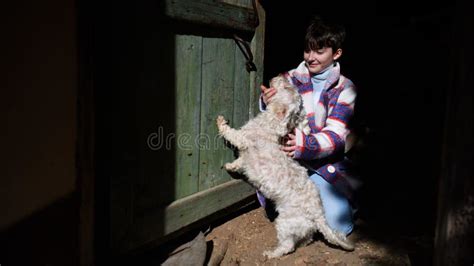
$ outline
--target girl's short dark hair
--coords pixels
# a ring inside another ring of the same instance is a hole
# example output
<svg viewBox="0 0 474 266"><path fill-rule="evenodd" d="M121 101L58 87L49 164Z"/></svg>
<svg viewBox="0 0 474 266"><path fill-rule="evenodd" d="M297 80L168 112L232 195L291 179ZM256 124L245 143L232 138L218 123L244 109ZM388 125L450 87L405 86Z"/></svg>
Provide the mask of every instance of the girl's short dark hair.
<svg viewBox="0 0 474 266"><path fill-rule="evenodd" d="M324 21L320 17L316 16L312 20L306 31L305 41L304 46L304 50L307 52L313 50L313 51L318 50L325 47L331 47L334 53L337 49L341 48L345 38L346 33L344 27L341 25Z"/></svg>

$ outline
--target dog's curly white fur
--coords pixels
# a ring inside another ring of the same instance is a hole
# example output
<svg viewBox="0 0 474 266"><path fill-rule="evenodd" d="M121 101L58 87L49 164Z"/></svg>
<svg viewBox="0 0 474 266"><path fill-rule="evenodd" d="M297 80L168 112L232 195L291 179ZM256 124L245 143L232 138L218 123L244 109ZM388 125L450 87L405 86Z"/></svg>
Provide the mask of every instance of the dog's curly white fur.
<svg viewBox="0 0 474 266"><path fill-rule="evenodd" d="M344 235L334 231L329 227L324 216L322 204L317 187L308 177L307 170L283 152L280 148L279 141L296 127L308 132L306 117L302 104L302 99L294 87L283 76L277 76L271 80L271 84L277 91L268 104L267 111L261 113L249 121L239 130L234 129L229 126L223 116L218 116L217 123L219 134L227 140L239 150L239 156L234 162L225 164L226 170L245 174L248 182L262 192L264 196L274 201L279 214L275 221L279 245L274 251L267 251L263 254L270 258L280 257L295 250L297 244L306 244L310 243L315 232L320 231L329 242L348 250L354 250L353 246Z"/></svg>

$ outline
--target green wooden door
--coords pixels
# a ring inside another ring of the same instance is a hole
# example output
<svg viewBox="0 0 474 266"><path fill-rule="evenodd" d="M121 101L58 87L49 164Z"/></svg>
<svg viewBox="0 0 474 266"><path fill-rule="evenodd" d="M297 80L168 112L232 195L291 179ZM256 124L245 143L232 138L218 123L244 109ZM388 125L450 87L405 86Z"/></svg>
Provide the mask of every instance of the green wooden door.
<svg viewBox="0 0 474 266"><path fill-rule="evenodd" d="M101 174L108 177L110 193L109 246L113 253L123 253L153 242L165 239L172 234L252 195L255 191L244 182L231 178L221 165L234 159L234 154L217 135L215 119L219 113L228 118L232 127L239 127L258 111L257 99L262 81L263 63L264 11L257 5L259 24L255 25L256 10L251 0L200 1L168 0L156 6L149 3L137 4L120 25L127 40L117 48L124 59L117 67L102 61L102 66L117 69L115 80L118 93L111 104L108 95L99 96L97 105L107 101L107 108L101 108L100 127L117 129L101 139L109 144L98 150L104 151L100 158L110 162L103 165ZM246 58L234 39L234 33L249 42L257 71L247 71ZM107 31L99 28L97 38L105 38L99 33Z"/></svg>

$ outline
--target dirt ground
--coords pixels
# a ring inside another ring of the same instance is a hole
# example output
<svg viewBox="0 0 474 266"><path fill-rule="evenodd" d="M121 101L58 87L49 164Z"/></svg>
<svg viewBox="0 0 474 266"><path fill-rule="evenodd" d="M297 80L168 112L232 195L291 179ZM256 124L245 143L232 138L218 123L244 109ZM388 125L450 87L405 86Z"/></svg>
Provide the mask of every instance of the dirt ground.
<svg viewBox="0 0 474 266"><path fill-rule="evenodd" d="M300 247L293 253L277 259L267 259L261 254L265 251L273 248L277 245L275 226L265 215L264 209L257 206L248 211L215 227L207 234L206 239L210 255L208 259L208 265L425 265L428 261L424 257L423 250L429 249L429 240L424 237L406 237L389 233L379 234L375 228L371 230L369 226L361 219L357 219L355 230L348 238L355 244L355 250L350 253L326 243L321 235L317 236L314 242L304 247Z"/></svg>
<svg viewBox="0 0 474 266"><path fill-rule="evenodd" d="M321 235L317 235L314 242L304 247L300 247L294 252L277 259L266 259L262 253L275 247L277 242L274 224L266 217L265 212L256 202L242 209L218 220L204 230L199 230L200 239L196 242L197 238L195 233L190 234L184 242L185 236L180 237L180 243L172 244L167 244L149 252L145 255L135 256L121 261L120 265L161 265L165 260L170 259L170 255L177 250L188 250L190 254L181 254L186 259L176 262L164 265L301 265L432 265L432 237L420 235L405 235L395 230L381 230L376 227L365 222L360 218L356 220L354 232L348 237L355 245L355 250L350 253L327 243ZM193 248L183 247L193 242Z"/></svg>

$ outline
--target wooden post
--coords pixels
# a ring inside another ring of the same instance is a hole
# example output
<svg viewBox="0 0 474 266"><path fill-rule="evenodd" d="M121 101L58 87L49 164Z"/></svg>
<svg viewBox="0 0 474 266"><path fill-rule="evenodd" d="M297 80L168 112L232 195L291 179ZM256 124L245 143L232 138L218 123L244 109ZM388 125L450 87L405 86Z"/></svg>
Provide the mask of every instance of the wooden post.
<svg viewBox="0 0 474 266"><path fill-rule="evenodd" d="M472 123L473 119L472 110L472 21L470 13L472 9L472 1L458 1L454 15L452 46L451 85L448 89L443 154L443 164L439 184L437 226L435 240L434 265L474 265L474 256L472 250L474 246L474 185L472 173Z"/></svg>

